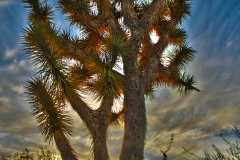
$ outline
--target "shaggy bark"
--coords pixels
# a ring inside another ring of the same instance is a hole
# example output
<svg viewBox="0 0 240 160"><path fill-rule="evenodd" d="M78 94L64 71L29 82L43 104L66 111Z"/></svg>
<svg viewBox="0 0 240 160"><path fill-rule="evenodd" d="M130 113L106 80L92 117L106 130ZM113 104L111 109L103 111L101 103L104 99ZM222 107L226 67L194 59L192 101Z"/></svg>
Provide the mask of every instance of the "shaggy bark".
<svg viewBox="0 0 240 160"><path fill-rule="evenodd" d="M122 148L120 158L120 160L142 160L143 158L144 143L145 139L146 125L146 113L143 86L140 79L140 74L138 65L137 60L137 56L136 54L132 54L132 55L123 59L124 67L125 76L126 76L124 87L124 92L125 120L125 124L124 131L125 129L123 140Z"/></svg>
<svg viewBox="0 0 240 160"><path fill-rule="evenodd" d="M108 160L109 158L109 156L107 148L107 132L109 125L109 119L111 112L111 108L113 104L113 97L109 98L107 97L103 97L103 101L100 107L97 111L99 113L95 116L94 120L96 127L94 130L90 130L93 140L93 145L94 159L97 160Z"/></svg>

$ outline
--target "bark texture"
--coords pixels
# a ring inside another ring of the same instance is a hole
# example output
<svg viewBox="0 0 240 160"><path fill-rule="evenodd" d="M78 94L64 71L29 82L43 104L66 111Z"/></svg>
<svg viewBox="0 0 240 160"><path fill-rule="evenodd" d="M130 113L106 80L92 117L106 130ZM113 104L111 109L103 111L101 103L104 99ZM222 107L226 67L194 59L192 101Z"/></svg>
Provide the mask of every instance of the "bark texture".
<svg viewBox="0 0 240 160"><path fill-rule="evenodd" d="M99 109L95 110L93 110L86 106L86 104L78 97L73 98L75 99L69 98L69 101L73 108L78 114L86 125L88 129L91 134L93 141L92 139L93 149L94 159L97 160L108 160L109 156L107 146L107 132L109 125L109 121L111 112L111 108L113 104L113 98L105 97L103 97L103 101Z"/></svg>
<svg viewBox="0 0 240 160"><path fill-rule="evenodd" d="M124 134L122 148L120 158L120 160L141 160L144 158L143 155L146 127L146 114L144 94L143 85L141 82L139 69L137 61L137 55L132 54L131 56L127 57L124 58L124 70L126 78L125 80L124 89L124 91L125 121Z"/></svg>
<svg viewBox="0 0 240 160"><path fill-rule="evenodd" d="M74 152L68 140L68 139L61 130L56 129L54 132L54 138L56 145L59 150L61 154L62 159L65 160L78 160L77 156L76 158L76 153L74 153Z"/></svg>

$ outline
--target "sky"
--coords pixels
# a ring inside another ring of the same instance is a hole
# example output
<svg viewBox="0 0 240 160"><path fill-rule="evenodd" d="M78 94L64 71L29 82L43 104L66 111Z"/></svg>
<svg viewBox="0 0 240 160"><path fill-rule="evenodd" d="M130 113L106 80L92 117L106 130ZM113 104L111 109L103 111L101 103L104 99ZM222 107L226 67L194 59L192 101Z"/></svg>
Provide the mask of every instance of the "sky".
<svg viewBox="0 0 240 160"><path fill-rule="evenodd" d="M196 86L203 92L193 93L187 96L179 94L168 88L160 88L156 90L156 99L146 103L147 108L148 128L147 139L144 153L147 160L159 160L162 156L160 150L165 150L168 145L172 134L174 134L174 141L172 145L172 149L168 152L169 159L178 160L195 158L184 151L182 147L186 148L197 155L202 156L202 150L205 148L210 150L213 143L223 150L228 149L219 135L221 132L228 141L235 141L236 137L232 131L233 126L240 127L240 47L239 43L240 39L240 0L192 0L191 16L185 21L184 25L187 31L189 45L193 47L197 52L195 59L188 67L188 71L196 76L197 83ZM25 10L19 0L0 0L0 111L0 155L7 155L28 148L34 152L40 146L46 146L50 149L55 149L54 145L45 143L38 131L36 120L32 117L26 98L24 85L26 81L35 71L33 65L27 58L22 49L21 30L27 27L27 15ZM74 122L74 134L71 138L71 142L78 154L79 159L87 159L91 157L91 148L88 133L81 121L74 112L71 112ZM113 160L119 156L122 140L123 133L121 127L110 129L108 142L109 154ZM66 25L60 18L56 20L58 25Z"/></svg>

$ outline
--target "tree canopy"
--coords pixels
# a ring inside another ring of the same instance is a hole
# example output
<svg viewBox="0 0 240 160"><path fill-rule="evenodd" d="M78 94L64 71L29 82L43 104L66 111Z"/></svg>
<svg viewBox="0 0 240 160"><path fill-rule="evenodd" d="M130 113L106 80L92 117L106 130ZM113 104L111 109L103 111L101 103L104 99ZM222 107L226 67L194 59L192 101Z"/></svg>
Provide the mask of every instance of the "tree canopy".
<svg viewBox="0 0 240 160"><path fill-rule="evenodd" d="M182 26L183 21L190 13L190 0L154 0L150 1L120 0L56 0L54 6L48 5L47 1L33 0L22 0L28 10L28 26L23 32L24 45L25 52L36 67L37 72L26 84L27 92L33 115L37 118L39 129L46 141L54 140L63 158L71 160L77 159L76 153L69 141L72 131L71 125L72 121L66 110L67 102L75 110L86 126L93 140L93 146L94 160L107 160L109 157L106 143L108 127L123 122L125 129L120 160L143 159L143 154L146 130L146 114L145 97L153 95L156 87L166 85L183 94L188 94L192 91L200 91L194 86L195 78L186 72L186 65L193 60L195 52L187 43L187 35ZM70 23L81 31L71 35L71 31L62 29L54 20L54 10L55 6L66 16ZM91 95L101 105L95 110L84 100L83 95ZM116 100L122 104L121 108L116 112L113 107Z"/></svg>

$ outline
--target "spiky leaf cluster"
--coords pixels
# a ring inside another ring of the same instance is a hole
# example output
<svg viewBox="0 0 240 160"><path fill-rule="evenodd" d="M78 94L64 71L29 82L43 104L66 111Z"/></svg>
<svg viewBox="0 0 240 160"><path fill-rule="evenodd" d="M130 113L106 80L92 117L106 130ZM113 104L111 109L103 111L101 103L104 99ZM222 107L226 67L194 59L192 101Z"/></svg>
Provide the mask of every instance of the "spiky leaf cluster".
<svg viewBox="0 0 240 160"><path fill-rule="evenodd" d="M52 6L46 4L46 3L35 0L22 0L25 4L25 8L29 9L28 18L31 23L34 23L39 21L50 22L52 19L53 21L53 15L54 15L52 10Z"/></svg>
<svg viewBox="0 0 240 160"><path fill-rule="evenodd" d="M72 130L71 126L73 121L72 120L67 114L65 110L65 102L60 99L59 98L59 93L46 83L43 83L41 79L37 78L33 79L28 80L26 86L27 90L28 100L31 105L32 113L36 118L39 124L38 128L42 135L43 135L44 139L50 143L54 135L54 131L61 130L66 136L70 136L72 134Z"/></svg>
<svg viewBox="0 0 240 160"><path fill-rule="evenodd" d="M150 26L148 26L148 31L145 33L143 41L142 40L140 51L138 55L141 72L145 75L149 75L153 70L152 70L155 63L159 63L157 59L163 60L158 65L158 71L154 70L157 73L153 76L155 81L147 87L145 91L146 95L153 97L154 88L157 86L167 85L181 93L187 94L193 91L200 91L193 86L195 83L195 77L188 74L186 70L186 66L193 60L195 51L190 47L188 45L186 40L187 38L186 31L181 27L182 23L190 13L190 7L191 3L187 0L166 0L163 7L159 12L160 13L158 17L157 16L152 18L154 23ZM135 11L140 15L148 12L148 8L155 2L147 1L141 1L138 3L136 3ZM165 55L164 53L167 48L173 48ZM157 37L153 37L152 33L154 33ZM156 42L151 41L154 38ZM141 20L141 16L137 18Z"/></svg>

